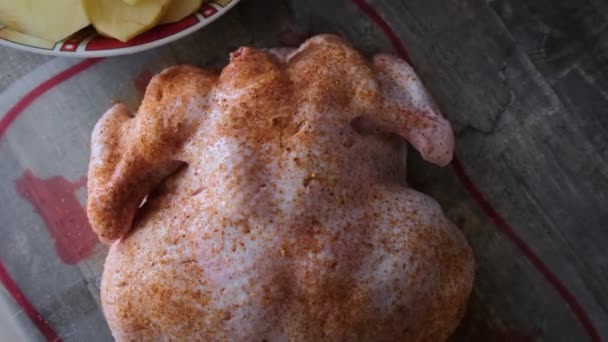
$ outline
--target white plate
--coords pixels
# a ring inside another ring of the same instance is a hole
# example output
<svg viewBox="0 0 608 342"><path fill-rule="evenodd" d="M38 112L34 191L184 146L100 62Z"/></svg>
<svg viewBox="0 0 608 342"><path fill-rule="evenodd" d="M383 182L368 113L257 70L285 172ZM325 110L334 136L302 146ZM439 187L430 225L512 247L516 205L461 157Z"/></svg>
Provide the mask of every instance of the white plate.
<svg viewBox="0 0 608 342"><path fill-rule="evenodd" d="M178 22L169 24L159 25L125 43L119 41L115 39L99 36L90 26L61 41L54 43L22 34L5 27L0 26L0 44L11 47L35 53L58 56L86 58L115 56L120 55L130 54L150 49L172 42L196 31L206 26L224 14L241 0L215 0L203 4L200 10Z"/></svg>

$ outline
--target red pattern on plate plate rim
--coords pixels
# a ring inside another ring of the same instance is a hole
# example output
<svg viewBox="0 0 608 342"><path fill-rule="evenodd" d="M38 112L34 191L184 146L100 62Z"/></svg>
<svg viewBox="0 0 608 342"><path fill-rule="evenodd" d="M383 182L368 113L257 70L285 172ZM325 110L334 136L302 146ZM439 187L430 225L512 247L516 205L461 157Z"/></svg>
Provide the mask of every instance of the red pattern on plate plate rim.
<svg viewBox="0 0 608 342"><path fill-rule="evenodd" d="M200 21L197 16L191 15L177 22L169 24L159 25L125 43L115 39L101 36L96 36L86 44L85 51L93 51L118 49L136 46L146 44L173 35L199 23Z"/></svg>
<svg viewBox="0 0 608 342"><path fill-rule="evenodd" d="M60 51L65 52L76 52L78 48L81 44L85 44L84 51L93 51L112 50L137 46L145 44L171 36L201 22L197 15L191 15L175 23L159 25L139 35L128 42L124 42L114 39L97 35L87 42L85 41L90 35L87 29L82 30L76 33L64 41L61 46ZM202 5L198 12L206 19L218 14L218 10L208 3Z"/></svg>
<svg viewBox="0 0 608 342"><path fill-rule="evenodd" d="M200 9L199 12L204 18L208 18L216 14L217 13L217 9L212 6L208 4L204 4Z"/></svg>
<svg viewBox="0 0 608 342"><path fill-rule="evenodd" d="M88 27L81 30L69 37L61 44L60 51L65 52L75 52L80 44L88 37L95 33Z"/></svg>
<svg viewBox="0 0 608 342"><path fill-rule="evenodd" d="M199 10L194 14L174 23L159 25L147 31L127 42L122 42L116 39L104 37L95 33L90 26L75 33L63 41L57 42L54 48L49 49L37 46L33 46L17 41L1 38L0 40L4 40L18 44L45 50L53 50L68 53L74 53L78 51L79 46L81 51L87 51L91 52L96 51L113 50L138 46L147 44L174 35L199 23L205 19L212 17L219 13L218 9L210 4L224 8L235 0L229 0L227 1L217 2L213 1L203 4ZM0 24L0 29L3 28Z"/></svg>

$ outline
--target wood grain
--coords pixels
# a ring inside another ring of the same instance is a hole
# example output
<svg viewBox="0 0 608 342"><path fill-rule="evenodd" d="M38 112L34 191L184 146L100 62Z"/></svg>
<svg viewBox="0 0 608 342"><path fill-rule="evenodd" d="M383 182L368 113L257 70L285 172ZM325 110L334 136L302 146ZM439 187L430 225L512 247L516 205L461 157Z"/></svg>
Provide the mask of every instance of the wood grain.
<svg viewBox="0 0 608 342"><path fill-rule="evenodd" d="M606 336L606 254L602 243L608 238L606 209L607 171L605 140L596 136L606 136L605 116L599 113L605 106L597 106L601 92L591 91L591 87L575 80L576 75L559 84L555 82L555 71L565 67L547 59L547 65L540 71L530 55L520 44L527 36L514 37L495 13L482 2L431 2L402 2L404 9L385 13L409 46L412 58L439 102L453 122L458 122L458 153L468 173L487 198L560 279L569 288L588 311L597 328ZM563 331L563 326L540 328L541 335L552 341L550 330ZM561 49L554 45L553 57L562 53L571 46L563 43ZM514 16L526 7L507 4ZM528 6L550 9L552 5L527 2ZM564 9L562 15L553 13L555 22L571 13ZM408 23L419 18L429 19L410 28ZM527 306L541 297L532 296L521 305ZM492 254L479 245L477 251L485 251L479 259ZM391 13L412 13L411 17L396 16ZM514 22L512 27L519 30L524 23ZM501 265L501 260L487 260L494 265ZM566 21L561 27L572 27ZM479 283L488 280L480 277Z"/></svg>

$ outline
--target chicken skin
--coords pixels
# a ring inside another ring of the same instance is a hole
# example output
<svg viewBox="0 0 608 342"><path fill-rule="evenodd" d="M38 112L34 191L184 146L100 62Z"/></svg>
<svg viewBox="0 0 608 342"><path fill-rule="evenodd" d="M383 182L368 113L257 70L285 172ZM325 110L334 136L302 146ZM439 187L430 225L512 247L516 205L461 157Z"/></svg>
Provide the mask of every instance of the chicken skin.
<svg viewBox="0 0 608 342"><path fill-rule="evenodd" d="M451 128L433 103L412 68L404 60L381 54L368 61L337 36L319 35L308 40L297 49L260 50L244 46L230 55L230 62L220 74L190 66L169 67L151 80L136 115L119 103L106 112L94 128L88 183L88 216L100 239L111 244L102 279L101 297L104 313L116 341L445 341L461 320L474 279L474 257L462 233L446 218L437 202L405 185L405 141L411 143L427 161L444 166L452 159L454 140Z"/></svg>

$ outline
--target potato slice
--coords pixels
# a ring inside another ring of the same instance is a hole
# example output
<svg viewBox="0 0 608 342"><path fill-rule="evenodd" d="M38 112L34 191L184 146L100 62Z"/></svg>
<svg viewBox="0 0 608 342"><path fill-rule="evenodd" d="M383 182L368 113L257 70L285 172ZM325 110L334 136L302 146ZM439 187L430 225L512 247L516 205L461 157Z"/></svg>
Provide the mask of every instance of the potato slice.
<svg viewBox="0 0 608 342"><path fill-rule="evenodd" d="M4 28L0 30L0 38L2 38L14 42L25 45L47 49L52 49L56 42L50 42L44 39L25 34L15 30L8 28Z"/></svg>
<svg viewBox="0 0 608 342"><path fill-rule="evenodd" d="M6 27L0 30L0 38L2 38L14 42L25 45L47 49L52 49L56 43L48 41L44 39L19 32Z"/></svg>
<svg viewBox="0 0 608 342"><path fill-rule="evenodd" d="M175 22L180 20L193 13L201 7L203 0L172 0L167 10L159 22L160 24L169 23Z"/></svg>
<svg viewBox="0 0 608 342"><path fill-rule="evenodd" d="M115 38L121 41L125 42L143 32L156 25L170 4L170 0L143 0L134 5L127 4L121 0L84 0L85 8L93 25L100 34Z"/></svg>
<svg viewBox="0 0 608 342"><path fill-rule="evenodd" d="M65 38L90 24L89 20L85 11L82 0L0 0L0 22L10 28L23 33L53 42L59 41Z"/></svg>
<svg viewBox="0 0 608 342"><path fill-rule="evenodd" d="M143 0L122 0L126 3L130 5L135 5Z"/></svg>

